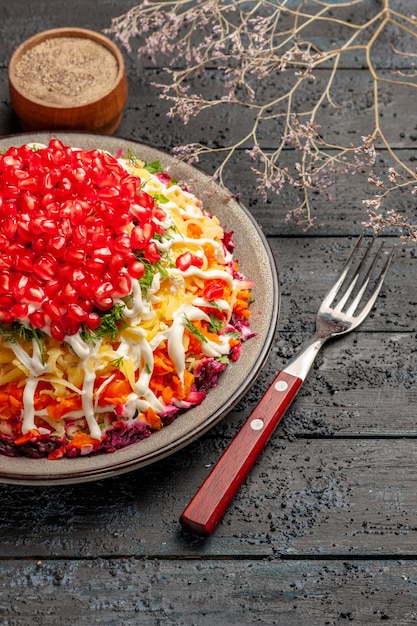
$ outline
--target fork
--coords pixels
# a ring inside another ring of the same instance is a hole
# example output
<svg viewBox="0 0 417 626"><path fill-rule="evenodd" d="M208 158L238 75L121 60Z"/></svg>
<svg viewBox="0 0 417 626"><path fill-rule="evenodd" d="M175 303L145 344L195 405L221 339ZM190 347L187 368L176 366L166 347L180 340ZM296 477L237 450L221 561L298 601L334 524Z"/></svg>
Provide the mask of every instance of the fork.
<svg viewBox="0 0 417 626"><path fill-rule="evenodd" d="M337 281L322 301L316 316L316 330L313 336L302 345L297 353L277 375L268 389L213 468L180 517L180 524L186 529L198 535L206 537L213 532L269 439L297 394L322 346L328 339L350 332L363 322L371 310L380 291L393 255L393 249L384 262L381 259L383 243L378 248L371 262L370 254L376 238L372 239L361 259L356 261L363 236L359 236ZM372 292L368 295L367 288ZM379 260L382 268L378 265Z"/></svg>

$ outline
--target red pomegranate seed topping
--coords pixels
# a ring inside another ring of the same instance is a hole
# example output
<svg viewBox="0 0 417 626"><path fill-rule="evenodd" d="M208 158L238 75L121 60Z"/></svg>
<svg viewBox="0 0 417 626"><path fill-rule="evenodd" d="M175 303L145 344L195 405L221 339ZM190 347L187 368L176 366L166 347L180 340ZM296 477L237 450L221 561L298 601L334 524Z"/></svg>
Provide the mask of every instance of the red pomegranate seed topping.
<svg viewBox="0 0 417 626"><path fill-rule="evenodd" d="M13 147L0 157L0 323L10 323L16 320L29 321L33 327L47 332L58 341L78 332L82 326L95 330L100 326L102 314L132 292L133 282L145 274L145 263L156 263L162 258L153 236L165 234L160 222L166 217L163 210L155 205L154 198L141 189L141 181L127 172L112 155L96 150L88 151L70 148L55 138L46 148L33 149L29 146Z"/></svg>
<svg viewBox="0 0 417 626"><path fill-rule="evenodd" d="M142 262L138 261L132 261L128 266L128 272L131 277L138 279L142 278L145 272L145 266Z"/></svg>
<svg viewBox="0 0 417 626"><path fill-rule="evenodd" d="M176 267L182 271L186 271L188 269L192 266L201 268L203 264L203 260L199 257L189 252L186 252L177 257L176 262L175 260Z"/></svg>

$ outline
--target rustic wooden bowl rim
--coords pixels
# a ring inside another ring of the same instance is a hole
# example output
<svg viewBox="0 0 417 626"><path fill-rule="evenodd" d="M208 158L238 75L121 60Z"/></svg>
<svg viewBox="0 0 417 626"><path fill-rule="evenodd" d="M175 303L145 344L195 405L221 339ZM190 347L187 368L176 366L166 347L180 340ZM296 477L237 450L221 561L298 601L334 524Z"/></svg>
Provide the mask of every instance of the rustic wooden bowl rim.
<svg viewBox="0 0 417 626"><path fill-rule="evenodd" d="M82 28L72 27L61 27L40 32L27 39L16 48L10 59L8 71L9 75L9 80L15 90L24 98L40 106L50 109L82 109L93 104L99 103L106 98L116 89L124 79L125 71L125 66L123 56L117 45L105 36L98 32ZM69 37L90 39L99 43L105 47L113 54L117 61L118 65L118 73L114 82L110 85L108 90L98 98L94 100L90 100L80 105L63 105L41 100L21 89L16 78L16 67L22 57L26 52L45 40L61 38L63 37Z"/></svg>

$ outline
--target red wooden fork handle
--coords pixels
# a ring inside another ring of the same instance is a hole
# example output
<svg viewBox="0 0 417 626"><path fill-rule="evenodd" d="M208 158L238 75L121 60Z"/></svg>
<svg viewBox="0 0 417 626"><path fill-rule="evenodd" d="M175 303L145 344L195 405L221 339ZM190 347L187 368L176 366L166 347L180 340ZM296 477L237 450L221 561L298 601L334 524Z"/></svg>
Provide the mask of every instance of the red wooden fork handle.
<svg viewBox="0 0 417 626"><path fill-rule="evenodd" d="M231 442L180 517L180 522L183 527L198 535L207 537L214 531L233 498L243 482L296 395L303 381L302 379L282 371L280 371L260 401Z"/></svg>

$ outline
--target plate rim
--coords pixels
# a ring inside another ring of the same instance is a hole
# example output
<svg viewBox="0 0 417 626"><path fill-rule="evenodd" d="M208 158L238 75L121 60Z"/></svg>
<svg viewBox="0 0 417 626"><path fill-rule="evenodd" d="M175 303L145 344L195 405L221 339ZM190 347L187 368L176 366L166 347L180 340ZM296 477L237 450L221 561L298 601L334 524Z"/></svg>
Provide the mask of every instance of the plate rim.
<svg viewBox="0 0 417 626"><path fill-rule="evenodd" d="M9 471L1 466L8 462L23 463L53 463L52 469L58 468L66 460L50 461L43 459L31 459L27 457L10 457L0 454L0 483L28 486L39 486L73 484L99 480L135 470L159 461L184 448L207 432L223 419L229 413L255 382L263 367L271 349L278 325L281 303L281 294L278 267L268 241L259 224L246 206L229 190L215 182L212 176L203 170L200 166L187 164L173 156L167 149L158 147L144 141L139 141L117 135L105 135L95 132L65 131L38 131L18 133L0 137L0 149L6 144L13 145L10 140L38 141L44 143L53 138L62 139L66 137L81 137L109 143L129 144L155 152L168 159L171 165L196 174L220 194L227 196L250 224L257 236L263 252L267 259L272 283L270 287L272 294L270 316L271 323L263 339L263 344L259 350L252 367L252 371L246 382L235 389L223 404L190 431L177 436L171 441L142 455L137 456L133 454L118 462L117 456L128 448L141 445L141 441L109 454L89 457L90 463L92 459L115 459L101 467L90 469L77 468L77 462L87 458L68 459L72 472L36 472L32 466L28 472ZM240 358L236 364L231 363L228 367L239 364ZM184 416L194 409L190 409L183 414ZM159 433L153 433L150 437L154 437ZM165 426L164 431L171 426Z"/></svg>

